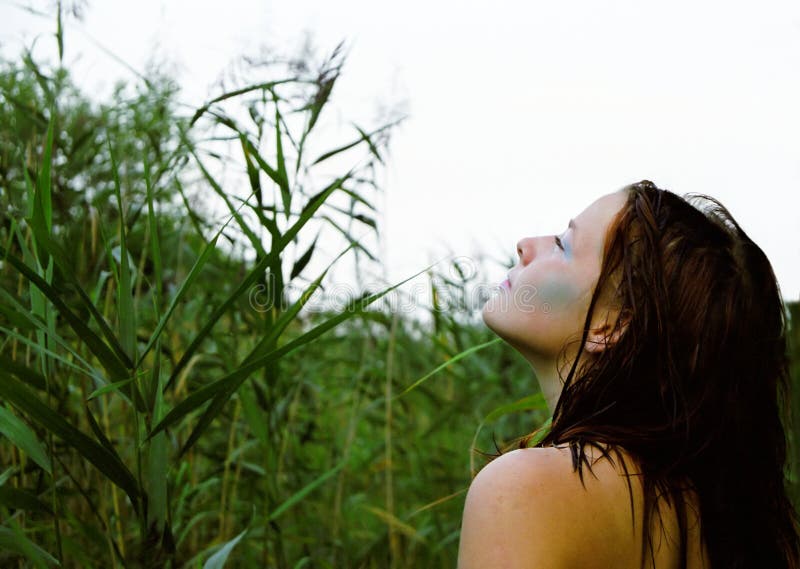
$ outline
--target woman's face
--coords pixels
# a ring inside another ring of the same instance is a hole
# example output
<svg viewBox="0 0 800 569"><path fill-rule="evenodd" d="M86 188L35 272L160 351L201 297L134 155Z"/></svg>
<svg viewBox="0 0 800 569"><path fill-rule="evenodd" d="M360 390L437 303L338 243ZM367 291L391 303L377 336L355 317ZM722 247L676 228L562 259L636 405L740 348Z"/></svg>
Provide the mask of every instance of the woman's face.
<svg viewBox="0 0 800 569"><path fill-rule="evenodd" d="M561 234L522 238L517 245L519 263L508 273L508 280L484 306L482 315L486 325L524 355L554 359L567 340L579 340L593 291L600 274L605 236L612 220L626 202L627 193L622 190L600 197L572 220ZM597 306L594 314L602 314L602 307Z"/></svg>

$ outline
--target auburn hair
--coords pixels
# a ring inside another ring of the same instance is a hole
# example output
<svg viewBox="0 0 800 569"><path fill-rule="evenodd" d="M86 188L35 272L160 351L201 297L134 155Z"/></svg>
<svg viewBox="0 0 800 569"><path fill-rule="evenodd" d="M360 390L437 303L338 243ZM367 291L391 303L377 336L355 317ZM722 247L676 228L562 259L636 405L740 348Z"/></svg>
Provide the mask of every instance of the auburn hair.
<svg viewBox="0 0 800 569"><path fill-rule="evenodd" d="M655 564L651 523L659 512L659 496L674 506L680 530L681 567L688 565L686 491L697 493L702 535L712 569L800 567L799 517L787 495L785 475L790 408L785 309L771 263L720 202L704 194L676 195L645 180L626 186L627 200L612 222L606 236L601 270L587 313L580 345L585 343L597 301L620 310L614 330L621 334L613 345L581 363L580 349L566 378L548 430L535 447L569 444L575 469L583 482L583 464L591 470L583 445L592 445L612 462L607 450L623 448L640 468L644 498L644 532L641 551L642 568L648 555ZM523 438L519 448L527 447L535 432ZM622 458L631 497L630 476Z"/></svg>

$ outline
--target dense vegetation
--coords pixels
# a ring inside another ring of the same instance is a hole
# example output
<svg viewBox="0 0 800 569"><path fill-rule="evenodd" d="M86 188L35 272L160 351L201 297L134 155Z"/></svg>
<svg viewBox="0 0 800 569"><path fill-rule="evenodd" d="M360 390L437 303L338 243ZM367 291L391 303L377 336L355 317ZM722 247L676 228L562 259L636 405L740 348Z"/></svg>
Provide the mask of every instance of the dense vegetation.
<svg viewBox="0 0 800 569"><path fill-rule="evenodd" d="M380 262L370 248L380 227L374 203L394 121L335 134L338 140L323 148L318 122L330 104L344 62L339 50L319 61L311 56L246 66L236 84L198 110L183 111L176 84L155 72L135 84L120 84L106 103L87 98L60 63L64 37L58 20L58 63L46 65L27 52L14 62L0 62L0 517L0 565L8 567L214 567L229 566L302 567L454 567L464 495L472 475L483 463L472 447L489 451L544 424L547 410L527 364L480 323L474 285L485 282L479 264L443 263L408 276L427 283L431 300L425 320L384 300L404 301L395 282L375 291L359 290L336 305L320 300L332 286L327 270L346 256L356 258L354 283L380 271ZM332 229L343 238L343 250L333 255L316 246L322 231ZM792 329L794 383L800 383L800 327ZM789 479L798 504L800 469L796 457ZM312 274L310 268L321 258L327 268ZM791 303L791 321L798 322L800 309Z"/></svg>

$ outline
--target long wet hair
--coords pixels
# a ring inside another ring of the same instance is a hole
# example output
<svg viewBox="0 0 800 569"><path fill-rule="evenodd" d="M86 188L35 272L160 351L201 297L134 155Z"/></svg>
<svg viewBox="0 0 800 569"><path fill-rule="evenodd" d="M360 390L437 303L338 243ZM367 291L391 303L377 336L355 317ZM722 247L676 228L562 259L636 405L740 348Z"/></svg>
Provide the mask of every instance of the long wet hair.
<svg viewBox="0 0 800 569"><path fill-rule="evenodd" d="M655 564L651 523L659 512L659 496L674 506L680 530L681 568L687 567L687 491L696 493L703 537L712 569L800 568L800 524L785 487L787 444L784 427L789 428L790 414L785 310L773 270L765 254L746 234L724 206L706 194L676 195L645 180L625 187L628 199L608 228L601 271L588 309L580 344L585 344L596 303L619 309L615 330L621 334L614 345L581 362L580 349L564 383L548 432L535 446L570 445L574 467L583 482L583 464L591 470L583 445L592 445L614 464L607 451L612 448L629 474L618 448L622 448L638 464L644 496L644 528L641 552L642 568L648 555ZM526 448L534 432L519 443ZM633 509L633 492L627 477Z"/></svg>

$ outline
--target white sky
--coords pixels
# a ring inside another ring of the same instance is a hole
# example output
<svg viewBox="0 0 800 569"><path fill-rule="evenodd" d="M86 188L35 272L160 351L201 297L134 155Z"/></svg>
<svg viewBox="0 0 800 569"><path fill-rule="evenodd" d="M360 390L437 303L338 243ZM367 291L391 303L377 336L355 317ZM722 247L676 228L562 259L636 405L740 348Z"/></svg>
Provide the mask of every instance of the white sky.
<svg viewBox="0 0 800 569"><path fill-rule="evenodd" d="M91 2L83 23L67 22L66 59L80 85L107 91L115 77L132 78L129 72L86 40L89 36L140 70L154 53L175 63L185 101L200 105L213 91L209 88L231 60L264 46L296 46L306 30L325 53L344 38L350 47L344 73L333 95L342 118L369 121L380 104L405 103L410 116L394 137L381 201L383 232L381 254L390 282L400 281L449 253L466 259L483 253L500 261L511 260L520 236L563 232L568 221L599 196L645 178L677 193L704 192L720 199L770 258L786 299L800 295L800 3L785 1L603 1L402 2L331 1L261 2L250 0L218 2L141 0L134 2ZM9 58L38 34L43 45L55 22L26 14L13 3L0 0L0 46ZM501 282L507 270L498 264L490 267L489 280Z"/></svg>

